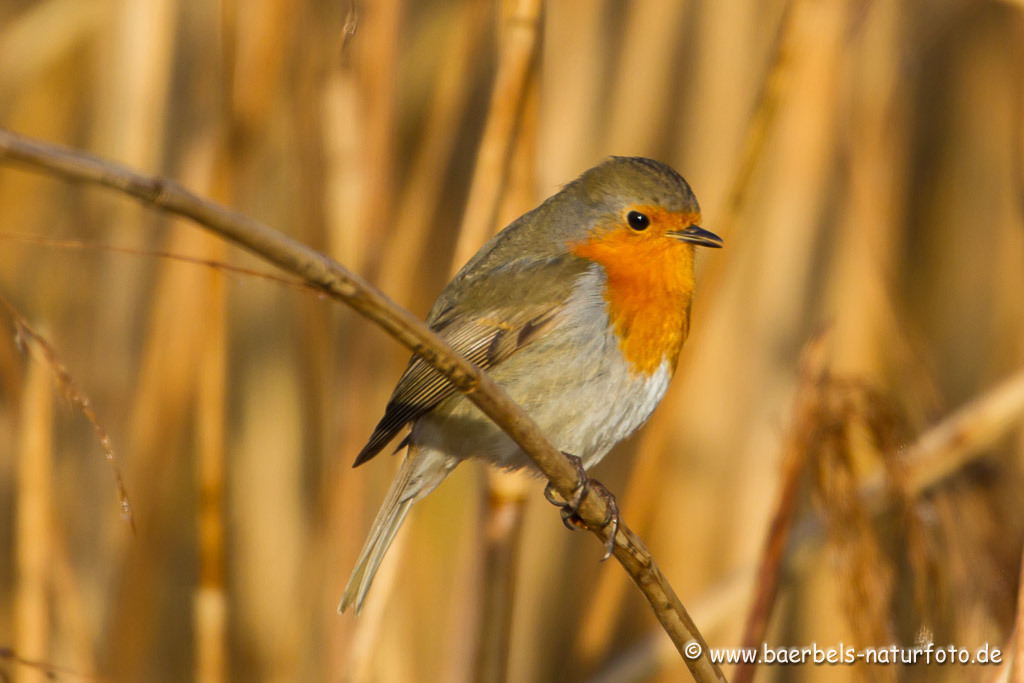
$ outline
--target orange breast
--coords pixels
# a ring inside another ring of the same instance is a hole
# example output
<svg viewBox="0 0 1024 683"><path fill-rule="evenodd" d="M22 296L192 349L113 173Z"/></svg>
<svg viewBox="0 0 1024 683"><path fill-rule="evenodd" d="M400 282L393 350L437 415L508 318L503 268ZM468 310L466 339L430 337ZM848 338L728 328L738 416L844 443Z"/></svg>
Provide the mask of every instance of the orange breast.
<svg viewBox="0 0 1024 683"><path fill-rule="evenodd" d="M600 264L606 272L607 282L604 296L620 347L633 373L652 374L666 358L673 368L688 331L690 307L694 288L693 265L693 247L663 234L640 235L623 228L597 234L586 241L570 244L570 250L577 255Z"/></svg>

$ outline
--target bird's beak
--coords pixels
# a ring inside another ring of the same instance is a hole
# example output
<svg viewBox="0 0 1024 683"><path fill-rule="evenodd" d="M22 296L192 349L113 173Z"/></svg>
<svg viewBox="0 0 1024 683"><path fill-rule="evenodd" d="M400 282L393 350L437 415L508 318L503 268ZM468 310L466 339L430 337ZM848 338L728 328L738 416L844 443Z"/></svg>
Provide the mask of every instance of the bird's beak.
<svg viewBox="0 0 1024 683"><path fill-rule="evenodd" d="M723 242L721 238L715 234L696 225L693 225L681 230L668 231L666 234L679 240L699 246L718 248L723 247Z"/></svg>

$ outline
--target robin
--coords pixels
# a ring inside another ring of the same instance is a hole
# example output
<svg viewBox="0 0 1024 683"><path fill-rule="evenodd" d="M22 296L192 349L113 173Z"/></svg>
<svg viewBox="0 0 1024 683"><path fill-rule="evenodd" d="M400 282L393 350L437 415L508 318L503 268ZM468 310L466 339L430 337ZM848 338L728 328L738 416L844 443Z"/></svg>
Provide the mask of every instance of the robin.
<svg viewBox="0 0 1024 683"><path fill-rule="evenodd" d="M612 447L644 423L665 394L688 330L694 283L694 246L722 247L721 238L699 226L700 208L686 180L669 166L643 157L612 157L584 173L533 210L515 220L480 249L445 288L428 314L427 324L461 354L486 372L531 416L558 449L573 456L579 470L594 466ZM475 457L509 470L534 466L520 448L439 373L415 355L400 379L373 434L355 460L354 467L369 461L409 423L412 429L399 447L408 446L406 458L391 486L345 590L339 609L360 609L383 556L412 505L430 493L464 458ZM573 516L580 492L565 504L564 520Z"/></svg>

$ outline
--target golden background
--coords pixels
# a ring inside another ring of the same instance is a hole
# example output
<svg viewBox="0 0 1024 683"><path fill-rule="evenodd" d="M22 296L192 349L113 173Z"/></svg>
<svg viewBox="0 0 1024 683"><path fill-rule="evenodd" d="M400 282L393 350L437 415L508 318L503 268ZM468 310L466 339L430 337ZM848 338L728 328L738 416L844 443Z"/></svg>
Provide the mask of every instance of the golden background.
<svg viewBox="0 0 1024 683"><path fill-rule="evenodd" d="M1011 376L1020 386L1024 349L1024 8L1019 1L693 0L422 1L7 0L0 7L0 125L170 178L320 248L422 317L454 269L492 232L609 154L650 156L671 164L689 180L725 249L700 255L692 331L671 389L649 424L596 469L714 647L738 646L788 456L806 459L791 496L796 518L767 635L770 646L934 644L1011 649L1022 541L1020 401L955 439L924 463L903 462L918 435ZM42 680L51 665L58 680L255 680L458 681L473 679L481 614L482 468L464 465L414 512L357 620L334 609L397 460L384 456L355 471L348 467L379 416L409 354L375 327L340 305L276 282L138 251L181 254L270 272L270 267L191 226L105 190L45 178L7 164L0 166L0 292L49 343L109 435L134 513L135 532L119 513L117 490L92 424L61 393L45 353L1 315L0 368L0 673L16 681ZM642 598L591 535L566 531L532 480L520 548L508 657L508 680L676 681L688 675ZM990 680L995 667L762 667L756 680ZM826 328L824 361L801 374L801 349Z"/></svg>

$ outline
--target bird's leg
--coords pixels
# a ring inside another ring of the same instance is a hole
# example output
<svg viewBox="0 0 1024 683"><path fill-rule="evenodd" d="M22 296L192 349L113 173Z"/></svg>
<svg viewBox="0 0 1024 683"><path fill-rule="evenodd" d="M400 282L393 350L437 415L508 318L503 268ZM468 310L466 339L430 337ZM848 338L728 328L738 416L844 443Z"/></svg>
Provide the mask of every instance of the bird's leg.
<svg viewBox="0 0 1024 683"><path fill-rule="evenodd" d="M562 501L549 481L544 490L544 496L550 503L560 508L561 518L565 526L571 530L578 528L586 528L586 524L578 516L579 508L585 496L592 490L604 498L607 508L607 514L601 528L611 525L612 529L605 544L606 552L602 559L606 560L612 555L614 548L614 541L619 525L619 512L617 502L613 494L599 481L589 478L579 457L568 453L563 453L576 469L578 484L568 500Z"/></svg>
<svg viewBox="0 0 1024 683"><path fill-rule="evenodd" d="M590 480L586 473L581 460L578 456L563 452L567 458L576 470L578 484L568 500L563 501L549 481L544 490L544 495L547 501L561 509L563 524L572 531L578 524L583 524L576 516L583 498L588 490Z"/></svg>

